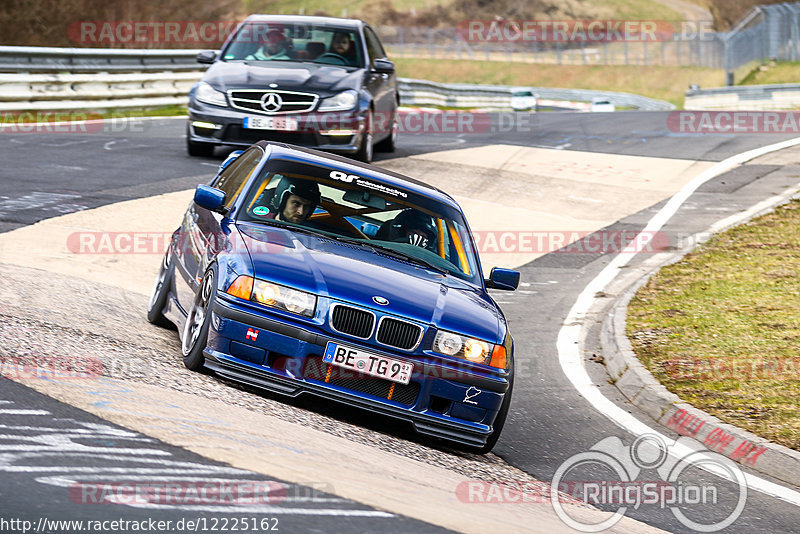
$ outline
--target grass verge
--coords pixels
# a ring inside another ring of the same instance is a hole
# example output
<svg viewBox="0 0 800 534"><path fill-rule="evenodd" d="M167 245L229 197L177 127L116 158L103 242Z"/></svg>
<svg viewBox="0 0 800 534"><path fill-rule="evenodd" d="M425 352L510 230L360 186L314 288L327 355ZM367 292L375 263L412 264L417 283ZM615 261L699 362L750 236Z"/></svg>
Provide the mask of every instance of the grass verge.
<svg viewBox="0 0 800 534"><path fill-rule="evenodd" d="M154 108L108 109L96 110L90 109L49 111L16 111L0 112L0 125L11 125L19 123L50 122L113 119L121 119L131 117L163 117L181 115L187 115L188 112L186 106L172 105Z"/></svg>
<svg viewBox="0 0 800 534"><path fill-rule="evenodd" d="M684 400L724 421L791 448L800 450L800 313L800 202L792 201L771 213L716 236L679 262L661 269L635 296L628 308L627 334L639 359L661 383Z"/></svg>
<svg viewBox="0 0 800 534"><path fill-rule="evenodd" d="M771 62L770 64L758 67L752 70L738 85L782 84L783 83L796 83L800 76L800 62Z"/></svg>
<svg viewBox="0 0 800 534"><path fill-rule="evenodd" d="M703 87L724 86L724 71L717 69L695 67L627 66L582 66L537 64L496 61L448 60L409 58L394 58L399 76L448 83L470 83L571 88L628 92L671 102L679 108L683 107L684 95L690 84L697 84Z"/></svg>

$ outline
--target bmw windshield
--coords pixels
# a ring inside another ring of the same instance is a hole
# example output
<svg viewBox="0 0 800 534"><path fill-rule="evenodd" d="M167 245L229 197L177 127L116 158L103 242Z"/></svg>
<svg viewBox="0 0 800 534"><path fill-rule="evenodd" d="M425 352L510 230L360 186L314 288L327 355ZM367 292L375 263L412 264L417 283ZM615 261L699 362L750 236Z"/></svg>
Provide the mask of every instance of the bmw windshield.
<svg viewBox="0 0 800 534"><path fill-rule="evenodd" d="M238 210L237 220L271 225L281 225L302 233L314 233L323 237L347 241L401 259L417 263L480 285L477 258L461 212L452 207L427 197L373 180L318 166L274 159L253 182Z"/></svg>

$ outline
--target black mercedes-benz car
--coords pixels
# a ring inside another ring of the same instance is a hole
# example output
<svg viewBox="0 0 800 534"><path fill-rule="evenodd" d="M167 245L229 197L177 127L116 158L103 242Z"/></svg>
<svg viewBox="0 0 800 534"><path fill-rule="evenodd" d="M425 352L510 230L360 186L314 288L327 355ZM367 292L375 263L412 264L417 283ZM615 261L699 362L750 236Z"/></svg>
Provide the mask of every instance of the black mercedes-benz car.
<svg viewBox="0 0 800 534"><path fill-rule="evenodd" d="M246 147L259 140L278 141L346 154L366 162L372 161L373 149L393 152L397 138L396 114L399 102L394 64L388 58L374 30L361 20L320 17L253 15L240 24L227 40L219 52L209 51L198 54L198 62L211 64L202 79L190 92L187 144L189 155L210 156L216 146Z"/></svg>

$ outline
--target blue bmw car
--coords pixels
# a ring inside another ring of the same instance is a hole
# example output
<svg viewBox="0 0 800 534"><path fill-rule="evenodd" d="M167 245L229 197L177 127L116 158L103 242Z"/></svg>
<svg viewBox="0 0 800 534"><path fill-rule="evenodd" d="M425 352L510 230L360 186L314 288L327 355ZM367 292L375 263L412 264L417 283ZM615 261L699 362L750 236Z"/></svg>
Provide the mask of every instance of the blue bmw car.
<svg viewBox="0 0 800 534"><path fill-rule="evenodd" d="M417 432L478 453L491 451L501 432L511 401L514 371L513 341L505 318L486 288L515 290L520 273L495 267L485 280L470 231L459 205L446 193L419 181L345 158L299 147L263 142L229 155L209 185L199 185L179 228L175 231L156 280L148 308L148 320L163 326L176 325L180 334L184 365L193 371L205 367L220 376L287 396L316 395L409 422Z"/></svg>

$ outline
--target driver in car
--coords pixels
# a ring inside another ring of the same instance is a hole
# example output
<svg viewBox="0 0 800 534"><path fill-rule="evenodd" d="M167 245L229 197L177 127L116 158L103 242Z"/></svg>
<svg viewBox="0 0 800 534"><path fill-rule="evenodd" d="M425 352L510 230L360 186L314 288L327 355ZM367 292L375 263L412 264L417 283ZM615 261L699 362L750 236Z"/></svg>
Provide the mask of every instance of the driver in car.
<svg viewBox="0 0 800 534"><path fill-rule="evenodd" d="M320 202L320 191L317 183L311 181L286 177L282 177L271 198L267 203L268 209L263 206L254 207L251 213L262 218L271 219L299 224L305 223Z"/></svg>
<svg viewBox="0 0 800 534"><path fill-rule="evenodd" d="M349 33L345 32L336 32L333 36L329 49L329 53L336 54L346 60L350 64L354 63L353 62L355 50L351 47L352 43Z"/></svg>

